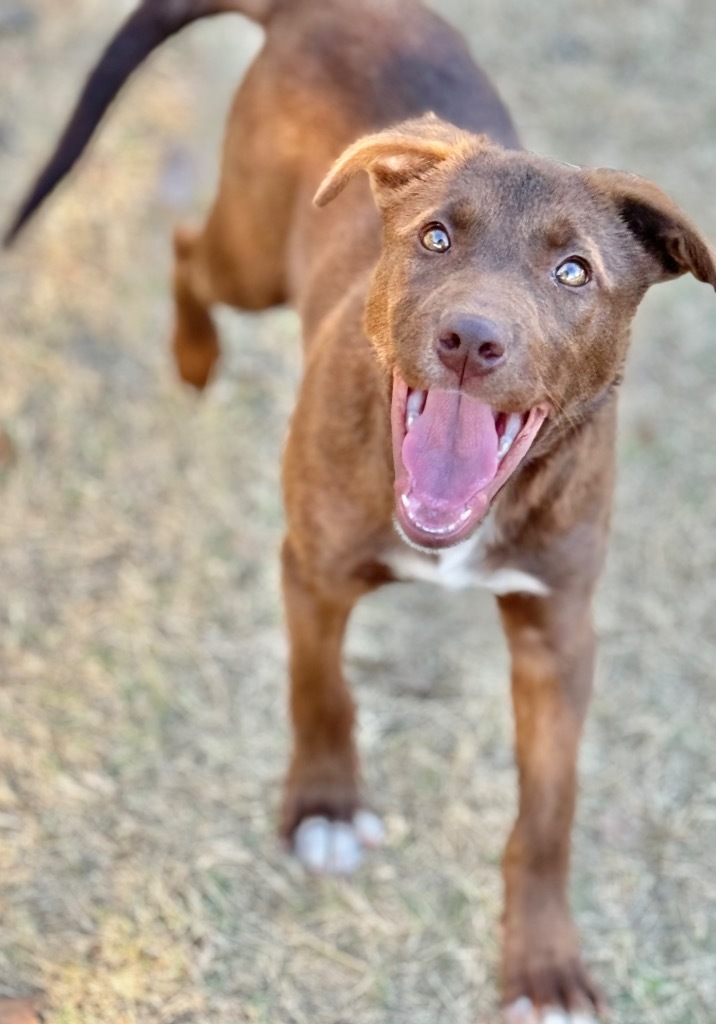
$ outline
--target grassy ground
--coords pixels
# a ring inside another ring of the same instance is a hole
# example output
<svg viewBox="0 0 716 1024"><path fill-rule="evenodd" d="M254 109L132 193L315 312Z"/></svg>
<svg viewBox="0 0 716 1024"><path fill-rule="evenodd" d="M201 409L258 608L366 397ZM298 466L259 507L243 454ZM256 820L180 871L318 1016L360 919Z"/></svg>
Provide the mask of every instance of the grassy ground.
<svg viewBox="0 0 716 1024"><path fill-rule="evenodd" d="M0 995L46 990L50 1023L487 1024L495 1019L500 851L513 814L515 791L504 649L490 599L472 594L440 598L429 588L396 588L364 603L353 622L347 661L360 700L368 785L387 820L388 846L352 882L308 882L276 846L274 826L286 749L285 656L276 557L282 526L276 467L298 374L295 319L286 310L259 318L225 316L227 356L212 390L199 401L175 383L165 347L170 224L205 208L213 186L222 121L231 90L261 36L239 19L199 26L168 47L132 84L75 179L0 266L0 419L19 456L0 472ZM641 311L623 404L620 479L610 562L597 604L602 646L598 686L582 756L582 793L575 839L574 902L589 959L608 993L616 1024L708 1024L716 1013L716 707L713 678L716 661L716 461L711 420L716 414L716 302L708 288L685 281L656 289ZM522 0L447 1L440 7L465 30L479 59L497 80L530 147L568 161L622 166L651 177L669 190L716 241L716 80L713 69L716 6L709 0L527 4ZM7 0L0 10L0 215L8 211L52 141L79 83L124 4L92 0Z"/></svg>

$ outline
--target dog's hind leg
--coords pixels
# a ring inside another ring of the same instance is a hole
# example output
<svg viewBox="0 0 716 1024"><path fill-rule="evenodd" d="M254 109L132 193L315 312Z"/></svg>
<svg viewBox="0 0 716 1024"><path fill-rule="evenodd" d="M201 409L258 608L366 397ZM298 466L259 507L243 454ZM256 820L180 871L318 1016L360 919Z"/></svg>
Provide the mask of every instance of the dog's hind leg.
<svg viewBox="0 0 716 1024"><path fill-rule="evenodd" d="M238 202L235 194L225 195L220 193L204 227L199 229L180 226L175 230L174 241L175 256L173 286L175 305L175 321L172 340L173 355L181 378L200 390L205 386L220 355L218 334L209 309L218 302L240 310L262 310L284 301L281 262L270 243L263 242L261 252L257 253L254 240L262 228L256 222L256 211L250 213L245 202Z"/></svg>
<svg viewBox="0 0 716 1024"><path fill-rule="evenodd" d="M173 285L175 305L175 321L172 340L172 350L179 374L183 380L198 389L204 389L220 354L217 331L209 310L210 305L215 301L210 276L202 258L203 232L186 227L179 227L175 230L174 239L175 259Z"/></svg>
<svg viewBox="0 0 716 1024"><path fill-rule="evenodd" d="M175 322L172 345L177 368L182 379L200 389L205 386L220 355L218 335L209 310L218 302L243 311L259 311L286 301L285 264L286 237L289 229L292 195L292 179L284 155L275 144L270 146L263 131L257 130L251 115L255 102L252 97L256 75L250 73L239 92L229 126L219 189L204 226L200 229L181 227L176 229L174 239L175 256L173 286L175 305Z"/></svg>

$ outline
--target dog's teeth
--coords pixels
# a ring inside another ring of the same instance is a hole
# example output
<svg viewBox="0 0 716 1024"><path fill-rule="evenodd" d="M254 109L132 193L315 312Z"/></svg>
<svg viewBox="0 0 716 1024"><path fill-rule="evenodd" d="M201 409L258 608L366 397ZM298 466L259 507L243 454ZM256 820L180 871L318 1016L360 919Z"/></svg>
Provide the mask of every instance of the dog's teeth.
<svg viewBox="0 0 716 1024"><path fill-rule="evenodd" d="M406 406L406 431L410 430L411 427L424 408L426 397L426 392L421 390L414 390L408 394Z"/></svg>
<svg viewBox="0 0 716 1024"><path fill-rule="evenodd" d="M509 437L511 443L516 437L522 428L523 422L523 416L517 413L513 413L508 416L503 437Z"/></svg>
<svg viewBox="0 0 716 1024"><path fill-rule="evenodd" d="M498 447L497 454L498 461L502 460L507 453L511 449L512 442L510 439L503 436L500 442Z"/></svg>
<svg viewBox="0 0 716 1024"><path fill-rule="evenodd" d="M497 454L498 460L503 459L510 449L512 444L522 428L523 422L523 417L519 414L513 413L508 415L506 422L505 429L500 439Z"/></svg>

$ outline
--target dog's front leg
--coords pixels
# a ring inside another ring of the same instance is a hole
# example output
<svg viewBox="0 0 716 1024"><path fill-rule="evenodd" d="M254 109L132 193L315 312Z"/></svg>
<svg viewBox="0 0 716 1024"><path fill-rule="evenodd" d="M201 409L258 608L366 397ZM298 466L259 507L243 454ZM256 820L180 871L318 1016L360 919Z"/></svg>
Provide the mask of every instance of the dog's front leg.
<svg viewBox="0 0 716 1024"><path fill-rule="evenodd" d="M305 866L316 873L347 873L358 867L363 847L376 845L382 840L382 827L378 817L361 807L358 755L354 735L355 705L341 669L342 647L348 617L361 591L354 585L333 581L330 588L309 579L286 541L283 551L283 587L290 646L290 711L295 743L285 788L281 831Z"/></svg>
<svg viewBox="0 0 716 1024"><path fill-rule="evenodd" d="M599 996L581 964L576 933L569 909L567 892L571 829L576 799L576 771L579 741L592 685L595 646L591 618L589 594L572 591L541 598L513 594L500 599L500 609L512 656L512 688L516 733L516 749L519 777L519 814L506 848L503 864L505 887L505 924L503 966L503 992L506 1003L513 1008L509 1019L517 1022L537 1020L533 1010L551 1005L575 1011L601 1007Z"/></svg>

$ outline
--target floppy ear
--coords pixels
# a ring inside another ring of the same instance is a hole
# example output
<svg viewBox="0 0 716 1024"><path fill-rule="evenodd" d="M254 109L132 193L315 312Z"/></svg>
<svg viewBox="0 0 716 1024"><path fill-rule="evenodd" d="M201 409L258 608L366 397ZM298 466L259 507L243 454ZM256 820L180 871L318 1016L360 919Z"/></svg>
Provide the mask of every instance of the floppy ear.
<svg viewBox="0 0 716 1024"><path fill-rule="evenodd" d="M464 150L483 141L482 137L472 135L438 120L433 114L426 116L359 139L341 155L323 181L314 198L314 202L319 208L333 200L359 171L368 171L378 207L383 207L397 190L422 177L460 150Z"/></svg>
<svg viewBox="0 0 716 1024"><path fill-rule="evenodd" d="M692 273L698 280L716 287L716 255L699 231L682 210L660 189L649 181L638 176L605 168L587 171L587 179L614 202L622 219L653 261L652 283L672 279L688 272Z"/></svg>

